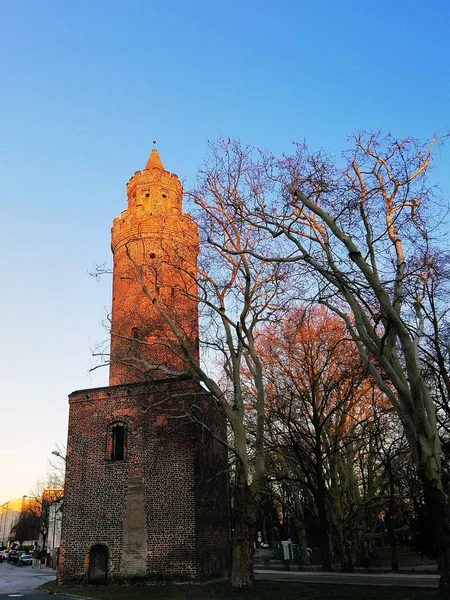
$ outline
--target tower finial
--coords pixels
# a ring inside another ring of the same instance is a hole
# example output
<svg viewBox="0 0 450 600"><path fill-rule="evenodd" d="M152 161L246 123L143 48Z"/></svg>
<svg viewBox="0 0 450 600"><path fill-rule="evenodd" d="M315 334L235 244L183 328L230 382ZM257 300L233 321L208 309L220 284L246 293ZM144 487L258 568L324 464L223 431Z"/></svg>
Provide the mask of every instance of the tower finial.
<svg viewBox="0 0 450 600"><path fill-rule="evenodd" d="M156 149L157 148L153 148L152 150L149 158L146 165L145 170L148 170L156 168L162 170L160 171L164 171L164 168L162 162ZM152 142L156 143L155 140Z"/></svg>

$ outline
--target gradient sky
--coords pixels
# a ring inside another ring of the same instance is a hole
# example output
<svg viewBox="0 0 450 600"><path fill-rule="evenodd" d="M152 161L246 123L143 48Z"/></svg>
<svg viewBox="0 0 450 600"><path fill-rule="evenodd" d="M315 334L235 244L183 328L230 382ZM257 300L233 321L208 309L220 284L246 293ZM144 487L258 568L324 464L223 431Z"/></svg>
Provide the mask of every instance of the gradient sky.
<svg viewBox="0 0 450 600"><path fill-rule="evenodd" d="M207 141L224 134L275 152L290 151L292 141L306 139L314 149L326 148L338 156L349 135L358 129L391 131L397 137L413 136L424 140L450 129L450 3L446 0L351 0L206 1L72 0L0 0L1 91L0 98L0 220L1 234L0 273L2 289L0 296L1 333L0 366L0 503L28 493L37 479L44 478L54 444L65 444L68 412L67 396L72 390L107 384L106 369L89 375L91 346L108 336L100 324L110 303L110 279L98 283L87 275L93 264L110 260L110 225L126 206L125 184L135 171L144 167L155 137L164 166L190 185L207 152ZM450 191L450 144L438 155L433 177L447 199Z"/></svg>

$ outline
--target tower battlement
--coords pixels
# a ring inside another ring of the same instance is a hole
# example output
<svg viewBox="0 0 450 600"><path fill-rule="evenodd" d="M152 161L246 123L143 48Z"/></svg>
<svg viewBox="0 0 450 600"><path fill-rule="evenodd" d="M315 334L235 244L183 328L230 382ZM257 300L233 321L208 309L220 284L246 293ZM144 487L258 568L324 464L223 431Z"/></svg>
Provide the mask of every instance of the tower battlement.
<svg viewBox="0 0 450 600"><path fill-rule="evenodd" d="M196 277L199 242L197 225L190 217L182 212L183 189L177 176L165 170L157 151L153 149L144 170L136 172L127 184L128 206L113 223L111 233L111 248L114 256L111 340L110 385L115 385L154 379L161 376L161 371L149 369L149 365L160 365L172 372L183 372L191 370L183 358L183 351L178 346L171 331L149 299L148 290L152 290L151 297L159 296L165 303L164 309L169 311L172 319L183 332L187 332L186 342L192 349L194 355L198 356L198 314Z"/></svg>
<svg viewBox="0 0 450 600"><path fill-rule="evenodd" d="M126 185L127 187L127 194L132 184L137 182L142 177L149 180L157 180L164 181L169 184L171 182L177 182L181 189L181 184L177 175L168 171L164 170L162 171L156 167L150 169L138 170L131 176Z"/></svg>
<svg viewBox="0 0 450 600"><path fill-rule="evenodd" d="M176 174L174 174L167 171L161 171L155 168L150 171L150 170L137 171L126 184L126 189L128 198L133 195L140 186L160 185L162 187L166 187L178 196L182 196L182 186Z"/></svg>
<svg viewBox="0 0 450 600"><path fill-rule="evenodd" d="M150 156L145 169L135 172L128 182L126 187L129 209L140 208L147 212L165 212L172 211L181 212L182 208L182 199L183 191L182 186L176 174L170 172L164 169L164 168L157 152L154 148Z"/></svg>

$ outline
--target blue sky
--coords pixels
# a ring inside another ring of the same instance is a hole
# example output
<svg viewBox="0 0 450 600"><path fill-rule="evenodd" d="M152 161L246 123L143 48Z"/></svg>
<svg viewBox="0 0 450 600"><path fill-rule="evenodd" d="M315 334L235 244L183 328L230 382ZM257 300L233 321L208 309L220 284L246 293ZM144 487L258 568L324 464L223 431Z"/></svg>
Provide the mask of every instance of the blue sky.
<svg viewBox="0 0 450 600"><path fill-rule="evenodd" d="M0 502L25 494L47 470L47 459L57 443L65 443L68 411L67 394L76 389L107 384L107 371L88 374L91 347L107 335L100 324L110 301L110 281L95 282L86 274L95 262L110 261L109 239L111 222L126 206L125 183L135 171L144 167L155 137L164 165L190 185L207 152L207 141L224 134L275 152L289 151L293 141L306 139L313 148L325 147L337 156L355 129L388 130L398 137L414 136L424 140L450 128L450 4L445 0L316 1L215 1L63 0L1 0L0 9L1 84L0 105L0 219L2 250L0 257L1 294L0 405ZM449 144L438 156L433 176L447 199L450 191Z"/></svg>

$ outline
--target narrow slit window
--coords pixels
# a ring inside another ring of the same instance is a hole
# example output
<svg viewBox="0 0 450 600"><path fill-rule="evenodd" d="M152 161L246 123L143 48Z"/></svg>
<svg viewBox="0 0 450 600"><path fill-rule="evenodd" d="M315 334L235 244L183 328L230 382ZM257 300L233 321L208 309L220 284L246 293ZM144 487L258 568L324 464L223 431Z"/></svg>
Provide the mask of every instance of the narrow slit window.
<svg viewBox="0 0 450 600"><path fill-rule="evenodd" d="M115 425L111 431L111 461L120 461L124 459L125 455L125 427L122 425Z"/></svg>

